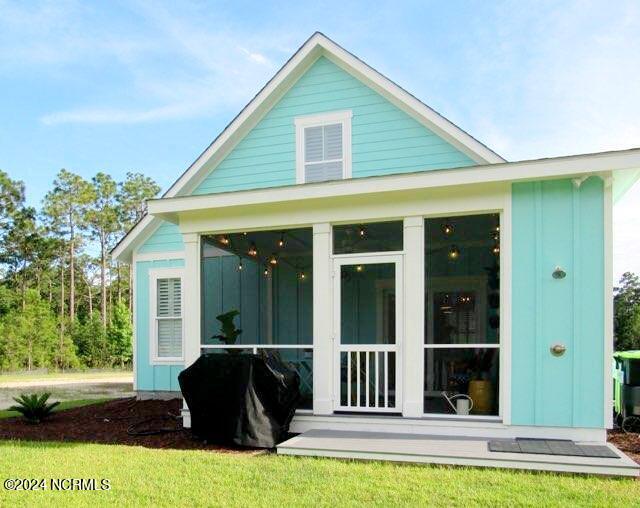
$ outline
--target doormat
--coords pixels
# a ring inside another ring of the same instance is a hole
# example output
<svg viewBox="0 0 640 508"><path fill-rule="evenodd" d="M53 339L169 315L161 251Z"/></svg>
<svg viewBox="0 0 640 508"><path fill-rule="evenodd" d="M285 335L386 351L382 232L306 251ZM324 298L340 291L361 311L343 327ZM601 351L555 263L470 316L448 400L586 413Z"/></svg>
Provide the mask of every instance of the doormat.
<svg viewBox="0 0 640 508"><path fill-rule="evenodd" d="M554 440L519 438L514 440L504 440L488 441L488 447L489 451L494 452L517 453L540 454L567 456L575 456L605 458L621 458L606 445L579 445L572 441L568 440Z"/></svg>

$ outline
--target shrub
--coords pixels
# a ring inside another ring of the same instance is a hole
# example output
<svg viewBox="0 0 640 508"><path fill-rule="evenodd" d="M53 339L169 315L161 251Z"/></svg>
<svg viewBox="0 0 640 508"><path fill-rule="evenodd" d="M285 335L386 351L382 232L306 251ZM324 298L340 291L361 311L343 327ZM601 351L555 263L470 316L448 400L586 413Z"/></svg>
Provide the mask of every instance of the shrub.
<svg viewBox="0 0 640 508"><path fill-rule="evenodd" d="M59 402L47 403L51 393L44 393L40 395L34 393L30 395L24 394L14 399L17 405L12 406L8 409L19 413L30 423L35 424L39 423L50 415L55 407L59 405Z"/></svg>

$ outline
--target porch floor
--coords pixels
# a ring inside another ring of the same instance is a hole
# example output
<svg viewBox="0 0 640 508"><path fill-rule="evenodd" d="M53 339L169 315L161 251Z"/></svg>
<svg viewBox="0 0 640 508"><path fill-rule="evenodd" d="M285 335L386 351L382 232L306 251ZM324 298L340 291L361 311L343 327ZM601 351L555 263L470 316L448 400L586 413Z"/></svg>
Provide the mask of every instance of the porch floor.
<svg viewBox="0 0 640 508"><path fill-rule="evenodd" d="M310 430L277 445L277 453L288 455L317 456L354 459L383 460L405 462L494 467L518 469L627 476L640 476L640 466L612 445L607 444L620 458L601 458L518 453L492 452L488 449L488 441L493 439L482 438L437 436L409 434L323 430Z"/></svg>

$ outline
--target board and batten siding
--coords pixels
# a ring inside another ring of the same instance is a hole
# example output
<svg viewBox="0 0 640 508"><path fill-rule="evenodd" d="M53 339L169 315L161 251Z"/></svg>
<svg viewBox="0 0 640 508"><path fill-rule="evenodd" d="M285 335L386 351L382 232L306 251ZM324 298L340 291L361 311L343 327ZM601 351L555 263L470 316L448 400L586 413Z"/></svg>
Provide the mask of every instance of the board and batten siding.
<svg viewBox="0 0 640 508"><path fill-rule="evenodd" d="M591 177L577 189L569 179L514 184L512 190L513 238L512 263L512 336L511 423L515 425L533 425L600 428L604 426L603 404L604 396L604 188L601 178ZM553 357L549 348L558 342L568 347L563 357ZM564 279L553 279L552 274L557 265L567 273Z"/></svg>
<svg viewBox="0 0 640 508"><path fill-rule="evenodd" d="M299 116L335 111L352 110L352 177L361 177L475 165L471 159L438 136L373 90L326 58L320 57L265 116L194 190L193 194L206 194L295 184L295 130L294 119Z"/></svg>
<svg viewBox="0 0 640 508"><path fill-rule="evenodd" d="M182 364L161 365L152 365L150 361L150 321L152 309L149 308L149 270L153 268L167 268L184 267L184 259L173 259L169 260L136 261L136 294L135 298L136 312L136 360L135 365L136 387L137 391L180 391L177 377L180 372L184 368Z"/></svg>

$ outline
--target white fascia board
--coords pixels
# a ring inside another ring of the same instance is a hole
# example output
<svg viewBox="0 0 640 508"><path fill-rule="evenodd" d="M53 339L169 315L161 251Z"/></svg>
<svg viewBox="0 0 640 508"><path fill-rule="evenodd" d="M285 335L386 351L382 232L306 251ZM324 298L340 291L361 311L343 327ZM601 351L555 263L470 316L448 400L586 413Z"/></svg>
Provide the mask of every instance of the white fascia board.
<svg viewBox="0 0 640 508"><path fill-rule="evenodd" d="M312 199L318 199L383 192L397 191L466 185L546 179L572 178L584 175L604 175L614 171L640 168L640 149L573 156L441 170L434 170L417 173L361 178L318 183L205 195L158 199L149 202L149 214L177 223L179 213L199 210Z"/></svg>
<svg viewBox="0 0 640 508"><path fill-rule="evenodd" d="M157 218L147 214L121 239L111 251L111 257L115 260L127 263L131 262L134 250L146 240L159 226L162 221Z"/></svg>

